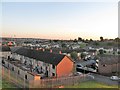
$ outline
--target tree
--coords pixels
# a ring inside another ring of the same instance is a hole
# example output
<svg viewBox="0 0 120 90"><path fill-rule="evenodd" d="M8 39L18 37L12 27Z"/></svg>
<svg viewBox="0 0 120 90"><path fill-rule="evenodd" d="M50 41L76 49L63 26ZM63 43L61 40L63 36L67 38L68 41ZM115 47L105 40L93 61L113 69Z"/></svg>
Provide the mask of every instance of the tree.
<svg viewBox="0 0 120 90"><path fill-rule="evenodd" d="M53 40L54 42L58 42L60 40Z"/></svg>
<svg viewBox="0 0 120 90"><path fill-rule="evenodd" d="M81 53L81 59L85 58L86 54L85 53Z"/></svg>
<svg viewBox="0 0 120 90"><path fill-rule="evenodd" d="M49 43L53 42L51 41L53 40L49 40Z"/></svg>
<svg viewBox="0 0 120 90"><path fill-rule="evenodd" d="M104 52L105 53L106 53L105 49Z"/></svg>
<svg viewBox="0 0 120 90"><path fill-rule="evenodd" d="M100 49L99 52L100 54L104 54L104 50L102 49Z"/></svg>
<svg viewBox="0 0 120 90"><path fill-rule="evenodd" d="M73 51L75 52L71 52L71 58L76 59L77 59L78 55L77 57L77 52Z"/></svg>
<svg viewBox="0 0 120 90"><path fill-rule="evenodd" d="M90 39L91 42L94 40Z"/></svg>
<svg viewBox="0 0 120 90"><path fill-rule="evenodd" d="M120 42L120 38L118 37L116 38L115 39L116 42Z"/></svg>
<svg viewBox="0 0 120 90"><path fill-rule="evenodd" d="M65 42L64 44L63 42L61 46L63 47L61 48L63 48L67 47L66 46Z"/></svg>
<svg viewBox="0 0 120 90"><path fill-rule="evenodd" d="M120 51L118 51L118 54L120 54Z"/></svg>
<svg viewBox="0 0 120 90"><path fill-rule="evenodd" d="M82 41L82 38L80 37L78 37L78 41Z"/></svg>
<svg viewBox="0 0 120 90"><path fill-rule="evenodd" d="M103 41L104 40L102 36L100 37L100 41Z"/></svg>
<svg viewBox="0 0 120 90"><path fill-rule="evenodd" d="M114 43L112 42L108 42L107 45L109 46L113 46Z"/></svg>
<svg viewBox="0 0 120 90"><path fill-rule="evenodd" d="M36 40L36 44L39 44L41 42L37 41Z"/></svg>
<svg viewBox="0 0 120 90"><path fill-rule="evenodd" d="M77 38L76 40L75 38L73 42L77 42Z"/></svg>
<svg viewBox="0 0 120 90"><path fill-rule="evenodd" d="M85 43L88 43L90 41L87 39L86 38Z"/></svg>
<svg viewBox="0 0 120 90"><path fill-rule="evenodd" d="M99 44L99 43L95 41L93 44L93 45L98 46Z"/></svg>

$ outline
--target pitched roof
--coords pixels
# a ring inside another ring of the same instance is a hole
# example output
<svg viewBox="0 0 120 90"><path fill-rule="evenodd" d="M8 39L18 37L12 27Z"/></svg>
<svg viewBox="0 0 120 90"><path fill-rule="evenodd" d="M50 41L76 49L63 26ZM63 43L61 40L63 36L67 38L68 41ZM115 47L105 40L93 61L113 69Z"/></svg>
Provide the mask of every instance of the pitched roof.
<svg viewBox="0 0 120 90"><path fill-rule="evenodd" d="M43 62L48 63L55 65L59 65L58 64L65 56L66 55L52 53L45 52L36 50L29 49L21 47L22 48L17 49L19 50L13 51L13 53L16 53L24 56L38 60Z"/></svg>
<svg viewBox="0 0 120 90"><path fill-rule="evenodd" d="M6 46L1 46L0 49L0 51L4 52L8 52L9 51L10 53L10 50L11 52L10 47Z"/></svg>
<svg viewBox="0 0 120 90"><path fill-rule="evenodd" d="M82 65L83 66L95 64L97 62L94 60L90 60L88 61L83 61L76 64L78 65Z"/></svg>
<svg viewBox="0 0 120 90"><path fill-rule="evenodd" d="M100 62L103 66L104 64L111 65L116 63L120 63L120 59L119 61L120 55L104 55L106 56L103 55L98 58L100 58Z"/></svg>
<svg viewBox="0 0 120 90"><path fill-rule="evenodd" d="M18 46L14 47L10 47L11 51L11 52L15 52L17 50L21 48L21 46Z"/></svg>
<svg viewBox="0 0 120 90"><path fill-rule="evenodd" d="M60 50L62 53L70 53L74 51L77 52L84 52L86 50L82 49L78 49L74 50L70 49L63 50L61 49L53 48L52 51L54 53L59 53ZM49 50L44 50L49 52L51 51Z"/></svg>

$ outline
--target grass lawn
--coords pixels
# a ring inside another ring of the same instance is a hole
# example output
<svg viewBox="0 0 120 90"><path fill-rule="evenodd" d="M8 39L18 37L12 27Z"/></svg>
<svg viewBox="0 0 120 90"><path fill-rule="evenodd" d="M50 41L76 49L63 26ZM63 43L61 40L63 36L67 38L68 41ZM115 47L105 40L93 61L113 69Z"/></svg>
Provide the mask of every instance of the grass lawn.
<svg viewBox="0 0 120 90"><path fill-rule="evenodd" d="M5 80L2 80L2 84L0 85L0 89L1 87L4 88L15 88L15 85L12 84Z"/></svg>
<svg viewBox="0 0 120 90"><path fill-rule="evenodd" d="M82 48L83 48L87 45L85 43L81 43L80 46Z"/></svg>
<svg viewBox="0 0 120 90"><path fill-rule="evenodd" d="M65 86L65 88L118 88L118 86L113 86L105 85L105 84L93 81L89 81L87 82L83 82L79 84L77 84L73 86Z"/></svg>

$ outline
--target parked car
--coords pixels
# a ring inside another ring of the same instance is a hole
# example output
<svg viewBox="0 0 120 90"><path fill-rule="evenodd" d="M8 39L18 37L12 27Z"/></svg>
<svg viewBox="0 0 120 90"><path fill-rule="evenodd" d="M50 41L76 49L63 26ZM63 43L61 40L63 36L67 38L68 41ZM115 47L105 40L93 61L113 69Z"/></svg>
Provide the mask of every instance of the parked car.
<svg viewBox="0 0 120 90"><path fill-rule="evenodd" d="M90 73L89 73L86 75L92 79L96 78Z"/></svg>
<svg viewBox="0 0 120 90"><path fill-rule="evenodd" d="M110 79L113 80L120 80L120 78L117 76L111 76Z"/></svg>
<svg viewBox="0 0 120 90"><path fill-rule="evenodd" d="M74 74L75 76L82 75L84 74L80 72L77 72Z"/></svg>

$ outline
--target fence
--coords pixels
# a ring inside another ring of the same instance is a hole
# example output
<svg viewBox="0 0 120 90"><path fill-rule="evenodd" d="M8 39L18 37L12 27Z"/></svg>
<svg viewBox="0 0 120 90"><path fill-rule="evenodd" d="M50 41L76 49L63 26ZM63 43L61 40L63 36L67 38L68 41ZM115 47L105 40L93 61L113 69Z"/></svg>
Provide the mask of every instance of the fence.
<svg viewBox="0 0 120 90"><path fill-rule="evenodd" d="M48 79L44 79L37 81L31 81L29 82L30 88L54 88L60 86L64 86L75 85L75 84L90 80L91 80L91 78L84 75L82 76L78 76L64 77L60 78Z"/></svg>
<svg viewBox="0 0 120 90"><path fill-rule="evenodd" d="M21 88L54 88L60 86L75 85L75 84L90 80L91 80L91 78L86 76L87 75L77 76L66 77L58 78L47 79L43 79L36 81L38 80L33 80L29 81L29 82L24 79L20 77L18 77L17 73L13 72L10 70L4 67L2 69L2 76L4 79L8 79L6 80L13 83L17 85L16 86L20 87Z"/></svg>
<svg viewBox="0 0 120 90"><path fill-rule="evenodd" d="M18 77L17 73L14 72L4 67L2 67L2 78L6 80L11 83L15 84L17 87L22 88L28 88L29 86L29 82L28 82L22 78Z"/></svg>

